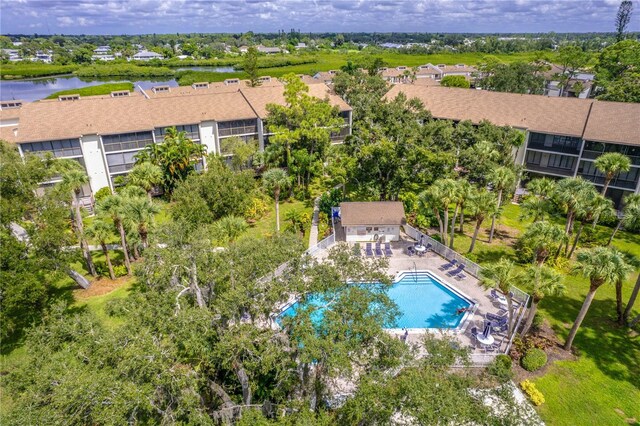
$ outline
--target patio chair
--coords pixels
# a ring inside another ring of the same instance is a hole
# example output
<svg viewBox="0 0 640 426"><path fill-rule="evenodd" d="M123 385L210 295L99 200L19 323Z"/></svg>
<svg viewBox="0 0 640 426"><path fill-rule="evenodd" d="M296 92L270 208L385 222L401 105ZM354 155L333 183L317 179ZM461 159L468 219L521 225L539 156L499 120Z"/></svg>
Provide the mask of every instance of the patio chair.
<svg viewBox="0 0 640 426"><path fill-rule="evenodd" d="M406 250L409 257L411 257L415 255L416 254L414 246L408 246Z"/></svg>
<svg viewBox="0 0 640 426"><path fill-rule="evenodd" d="M497 315L492 313L486 313L485 316L486 319L496 323L496 324L500 324L508 322L508 318L504 316Z"/></svg>
<svg viewBox="0 0 640 426"><path fill-rule="evenodd" d="M465 266L464 264L460 264L457 268L451 271L447 272L446 276L450 276L452 277L456 275L461 273L464 270Z"/></svg>
<svg viewBox="0 0 640 426"><path fill-rule="evenodd" d="M463 273L460 273L455 276L455 279L459 281L465 279L466 277L467 276Z"/></svg>
<svg viewBox="0 0 640 426"><path fill-rule="evenodd" d="M450 262L439 267L440 270L446 270L451 268L455 266L458 260L454 259L450 261L448 261Z"/></svg>
<svg viewBox="0 0 640 426"><path fill-rule="evenodd" d="M387 257L391 257L393 253L392 252L390 245L390 243L385 243L385 254Z"/></svg>
<svg viewBox="0 0 640 426"><path fill-rule="evenodd" d="M484 345L483 349L484 349L485 352L495 352L499 351L499 345L494 343L495 344L488 345Z"/></svg>
<svg viewBox="0 0 640 426"><path fill-rule="evenodd" d="M372 245L371 243L366 243L365 253L367 257L371 257L373 256Z"/></svg>
<svg viewBox="0 0 640 426"><path fill-rule="evenodd" d="M381 257L383 256L383 252L381 248L380 243L376 243L375 252L376 257Z"/></svg>
<svg viewBox="0 0 640 426"><path fill-rule="evenodd" d="M489 296L492 299L498 299L499 297L496 290L494 289L492 289Z"/></svg>
<svg viewBox="0 0 640 426"><path fill-rule="evenodd" d="M477 327L472 327L470 332L471 336L474 340L477 340L478 332L478 331Z"/></svg>
<svg viewBox="0 0 640 426"><path fill-rule="evenodd" d="M430 243L427 243L425 252L426 252L430 251L433 247L434 246Z"/></svg>

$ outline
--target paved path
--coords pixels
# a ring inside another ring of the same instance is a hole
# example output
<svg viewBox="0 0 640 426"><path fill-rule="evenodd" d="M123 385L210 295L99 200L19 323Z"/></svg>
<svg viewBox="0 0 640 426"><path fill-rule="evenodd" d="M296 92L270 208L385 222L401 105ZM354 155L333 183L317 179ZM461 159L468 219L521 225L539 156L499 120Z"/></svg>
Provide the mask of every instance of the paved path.
<svg viewBox="0 0 640 426"><path fill-rule="evenodd" d="M319 211L319 206L320 196L314 200L314 206L311 226L309 234L309 247L312 247L318 244L318 233Z"/></svg>

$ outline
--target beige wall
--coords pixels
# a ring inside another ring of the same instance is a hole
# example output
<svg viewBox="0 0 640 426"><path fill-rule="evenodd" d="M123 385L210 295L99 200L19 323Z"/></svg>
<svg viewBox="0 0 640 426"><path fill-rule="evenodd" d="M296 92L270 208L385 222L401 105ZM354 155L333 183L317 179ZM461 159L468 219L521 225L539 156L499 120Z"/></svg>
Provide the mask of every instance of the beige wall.
<svg viewBox="0 0 640 426"><path fill-rule="evenodd" d="M346 242L371 242L376 241L376 236L381 240L385 242L398 241L400 236L400 225L371 225L369 226L345 226Z"/></svg>

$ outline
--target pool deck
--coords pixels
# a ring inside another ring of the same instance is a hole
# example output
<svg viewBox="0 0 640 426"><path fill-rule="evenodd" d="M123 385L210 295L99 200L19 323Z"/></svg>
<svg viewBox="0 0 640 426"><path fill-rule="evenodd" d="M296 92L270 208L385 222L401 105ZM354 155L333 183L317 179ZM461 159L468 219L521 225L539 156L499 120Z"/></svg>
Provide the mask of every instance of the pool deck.
<svg viewBox="0 0 640 426"><path fill-rule="evenodd" d="M475 310L466 314L457 330L419 329L408 329L406 343L420 345L424 333L446 334L454 336L460 341L461 347L467 347L471 349L471 360L476 364L485 364L491 361L497 354L505 352L509 339L506 334L493 332L495 343L500 345L498 350L489 351L471 336L471 331L475 326L481 334L485 323L485 314L492 313L497 315L507 308L490 298L490 290L482 287L477 278L465 272L463 279L446 276L447 270L441 269L448 261L436 253L428 252L422 256L408 256L407 247L416 243L406 235L402 235L402 240L390 243L393 255L387 258L389 262L388 270L390 276L395 277L401 272L422 271L428 271L441 281L461 293L475 304ZM402 339L405 330L396 329L388 331ZM518 306L514 311L514 322L516 321L523 307ZM316 254L317 259L326 256L325 251ZM360 243L362 253L364 257L364 244Z"/></svg>

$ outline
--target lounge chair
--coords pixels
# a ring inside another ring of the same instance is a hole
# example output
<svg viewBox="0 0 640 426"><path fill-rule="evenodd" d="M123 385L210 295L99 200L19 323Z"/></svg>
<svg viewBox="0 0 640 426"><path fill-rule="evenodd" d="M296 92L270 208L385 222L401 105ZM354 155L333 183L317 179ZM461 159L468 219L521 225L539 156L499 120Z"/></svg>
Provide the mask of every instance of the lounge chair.
<svg viewBox="0 0 640 426"><path fill-rule="evenodd" d="M447 272L446 276L451 276L451 277L455 276L459 274L464 271L465 266L464 264L460 264L457 268L451 271Z"/></svg>
<svg viewBox="0 0 640 426"><path fill-rule="evenodd" d="M506 323L508 320L508 318L504 316L497 315L492 313L488 313L484 315L486 319L496 323L497 324Z"/></svg>
<svg viewBox="0 0 640 426"><path fill-rule="evenodd" d="M372 247L371 243L366 243L365 253L367 257L372 257L373 255Z"/></svg>
<svg viewBox="0 0 640 426"><path fill-rule="evenodd" d="M375 255L378 257L382 257L383 256L383 252L381 248L379 241L378 243L376 243L375 251Z"/></svg>
<svg viewBox="0 0 640 426"><path fill-rule="evenodd" d="M391 257L393 253L390 246L390 243L385 243L385 254L387 257Z"/></svg>
<svg viewBox="0 0 640 426"><path fill-rule="evenodd" d="M441 270L446 270L451 268L455 266L457 262L457 260L455 259L452 260L448 262L450 263L445 264L438 268Z"/></svg>

